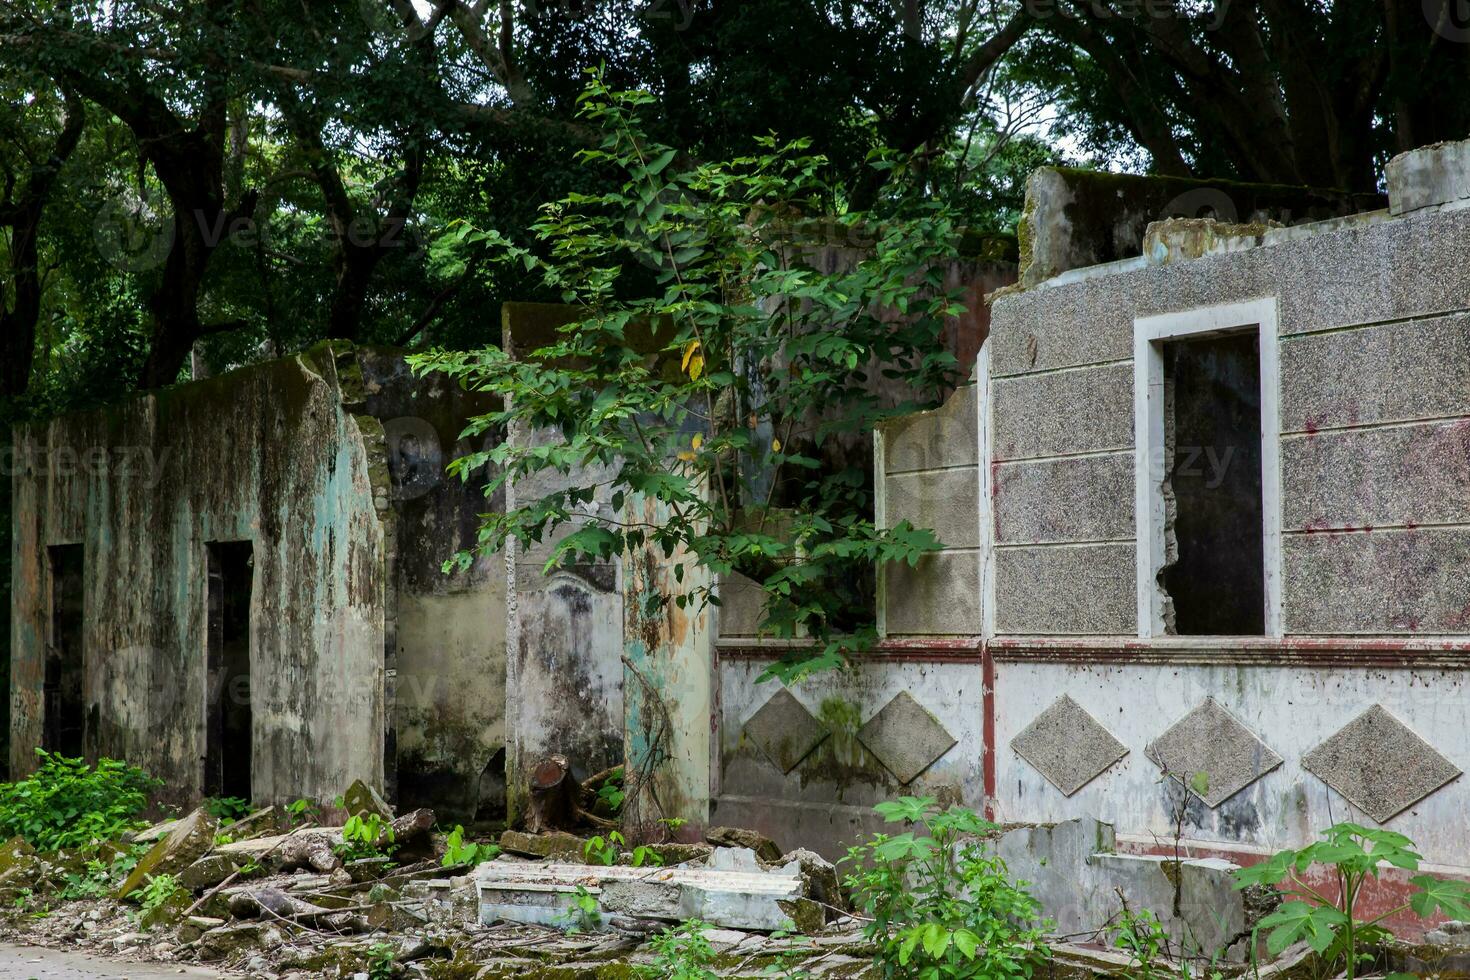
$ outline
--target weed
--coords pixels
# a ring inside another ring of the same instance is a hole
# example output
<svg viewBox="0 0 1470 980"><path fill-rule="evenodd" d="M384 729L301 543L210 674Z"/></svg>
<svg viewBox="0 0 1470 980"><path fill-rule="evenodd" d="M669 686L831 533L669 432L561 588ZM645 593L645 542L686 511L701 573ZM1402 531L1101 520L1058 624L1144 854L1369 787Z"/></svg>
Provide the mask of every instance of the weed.
<svg viewBox="0 0 1470 980"><path fill-rule="evenodd" d="M110 840L143 825L138 818L147 805L148 792L162 784L141 770L116 760L100 759L94 769L83 760L37 750L42 763L35 774L21 781L0 784L0 839L20 835L40 851L85 847Z"/></svg>
<svg viewBox="0 0 1470 980"><path fill-rule="evenodd" d="M389 980L394 976L396 952L393 946L387 943L375 943L366 950L366 958L368 967L367 976L370 980Z"/></svg>
<svg viewBox="0 0 1470 980"><path fill-rule="evenodd" d="M298 799L285 806L288 829L293 828L299 824L319 821L321 813L320 809L314 801L306 799Z"/></svg>
<svg viewBox="0 0 1470 980"><path fill-rule="evenodd" d="M584 887L579 885L574 892L571 905L559 918L558 925L570 934L599 930L601 924L601 915L598 900Z"/></svg>
<svg viewBox="0 0 1470 980"><path fill-rule="evenodd" d="M205 800L203 804L205 811L218 820L222 825L227 826L242 818L251 812L251 805L249 801L238 797L212 797Z"/></svg>
<svg viewBox="0 0 1470 980"><path fill-rule="evenodd" d="M167 874L150 876L138 895L142 915L145 916L166 904L184 890L175 877Z"/></svg>
<svg viewBox="0 0 1470 980"><path fill-rule="evenodd" d="M497 845L464 841L464 828L457 824L454 829L448 836L446 842L446 850L441 860L441 865L446 868L462 865L474 865L491 860L501 852Z"/></svg>
<svg viewBox="0 0 1470 980"><path fill-rule="evenodd" d="M621 811L626 795L622 767L614 769L597 791L597 798L606 805L609 811L615 815Z"/></svg>
<svg viewBox="0 0 1470 980"><path fill-rule="evenodd" d="M698 920L688 920L673 928L663 930L649 942L654 957L653 964L637 968L640 974L653 980L716 980L717 975L711 967L716 955L705 934L709 926Z"/></svg>
<svg viewBox="0 0 1470 980"><path fill-rule="evenodd" d="M909 823L926 832L912 830L896 835L877 834L869 843L852 848L844 861L855 870L844 879L870 920L863 932L879 946L878 960L885 977L920 977L924 980L1011 980L1030 977L1038 963L1050 954L1041 941L1045 925L1038 902L1025 891L1023 883L1011 883L1003 860L987 849L979 838L999 828L960 806L941 810L933 797L905 797L874 808L889 823Z"/></svg>
<svg viewBox="0 0 1470 980"><path fill-rule="evenodd" d="M1342 962L1347 980L1353 980L1360 965L1373 958L1363 947L1392 937L1382 922L1408 910L1425 919L1439 911L1454 919L1470 919L1470 883L1438 879L1426 874L1409 879L1416 890L1405 903L1368 920L1359 918L1358 900L1368 879L1377 879L1382 863L1413 872L1423 859L1407 836L1390 831L1369 829L1352 823L1341 823L1324 830L1321 839L1300 850L1282 850L1267 860L1235 872L1237 890L1255 884L1281 887L1288 898L1279 909L1259 922L1258 929L1269 929L1266 948L1274 957L1296 941L1305 941L1332 966ZM1339 889L1333 899L1305 882L1305 872L1315 864L1330 868Z"/></svg>
<svg viewBox="0 0 1470 980"><path fill-rule="evenodd" d="M346 861L389 856L397 849L391 824L375 813L364 815L352 815L342 829L343 842L335 847L336 853Z"/></svg>
<svg viewBox="0 0 1470 980"><path fill-rule="evenodd" d="M583 845L583 858L587 864L598 863L608 866L616 864L626 840L619 831L609 831L605 839L602 835L592 837ZM631 851L631 863L633 867L660 866L663 862L661 856L649 846L639 845Z"/></svg>

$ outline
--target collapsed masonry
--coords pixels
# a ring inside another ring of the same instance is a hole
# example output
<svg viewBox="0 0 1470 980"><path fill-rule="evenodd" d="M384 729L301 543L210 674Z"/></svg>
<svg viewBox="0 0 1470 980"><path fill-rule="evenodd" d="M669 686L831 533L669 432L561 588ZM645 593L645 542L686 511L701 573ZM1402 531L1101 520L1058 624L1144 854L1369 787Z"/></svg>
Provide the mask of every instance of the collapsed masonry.
<svg viewBox="0 0 1470 980"><path fill-rule="evenodd" d="M402 582L404 541L445 554L481 503L441 498L446 524L405 535L393 501L402 470L369 439L370 403L309 356L241 373L259 388L281 373L305 380L284 413L269 396L191 410L205 390L187 386L105 413L23 430L16 445L143 445L185 447L184 496L117 491L110 480L17 476L14 762L25 766L31 746L71 739L163 772L187 797L211 789L211 735L241 724L209 715L205 691L232 669L229 582L250 566L251 786L257 799L326 794L362 773L414 804L409 747L452 776L440 810L467 813L508 784L512 816L530 761L573 744L585 771L655 758L657 817L753 828L833 857L875 825L871 804L900 795L933 795L1027 826L1097 818L1116 828L1113 846L1087 852L1132 859L1138 881L1160 875L1159 855L1245 863L1344 818L1407 832L1436 866L1470 875L1463 686L1470 640L1470 151L1461 143L1418 150L1391 163L1388 206L1283 189L1042 170L1029 185L1018 286L996 294L972 383L937 410L887 424L874 438L880 521L936 528L945 547L915 568L883 569L878 612L884 643L851 669L786 688L758 678L789 647L761 636L751 584L725 580L718 610L641 622L636 598L668 574L660 556L542 575L540 552L508 556L506 571L437 590L408 627L415 591ZM553 328L566 310L510 304L508 343ZM450 678L452 708L406 709L407 676ZM251 439L305 432L304 447L251 471ZM248 498L215 511L193 502L243 486ZM344 678L383 677L356 701L340 692ZM222 445L203 437L235 417L240 435ZM253 562L210 544L251 540ZM160 707L149 683L175 670ZM84 718L51 725L57 705ZM64 597L80 575L83 601Z"/></svg>

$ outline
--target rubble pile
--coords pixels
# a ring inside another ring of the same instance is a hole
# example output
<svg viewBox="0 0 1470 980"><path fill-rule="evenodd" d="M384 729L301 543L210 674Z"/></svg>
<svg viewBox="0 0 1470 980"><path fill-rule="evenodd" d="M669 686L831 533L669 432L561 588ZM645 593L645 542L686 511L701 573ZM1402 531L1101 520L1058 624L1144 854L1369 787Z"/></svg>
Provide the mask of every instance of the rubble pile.
<svg viewBox="0 0 1470 980"><path fill-rule="evenodd" d="M77 898L66 889L86 873L87 861L62 853L38 855L19 837L0 850L0 897L6 901L2 930L8 938L42 945L86 947L117 959L206 964L223 971L261 977L354 976L390 964L394 976L437 978L539 976L626 978L637 965L652 963L648 935L693 917L705 921L721 974L754 976L798 956L812 976L854 976L871 966L872 952L844 908L833 865L806 850L783 854L771 841L745 831L711 830L708 843L652 843L634 853L589 848L587 840L565 832L502 834L499 856L478 866L444 867L446 843L427 809L397 816L367 786L357 783L343 797L344 810L380 825L385 853L360 857L340 826L293 825L271 807L224 827L202 809L143 831L123 845L152 845L110 894ZM139 903L162 875L177 883L165 900ZM127 852L126 846L107 845L104 862ZM590 910L576 904L581 894L593 897Z"/></svg>

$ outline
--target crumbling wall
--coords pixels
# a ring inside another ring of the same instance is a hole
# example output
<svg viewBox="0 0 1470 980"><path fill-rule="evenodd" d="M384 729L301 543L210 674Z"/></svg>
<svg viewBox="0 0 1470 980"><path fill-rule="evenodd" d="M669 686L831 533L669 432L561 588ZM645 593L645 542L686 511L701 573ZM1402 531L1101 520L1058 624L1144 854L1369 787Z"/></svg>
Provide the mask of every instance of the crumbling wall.
<svg viewBox="0 0 1470 980"><path fill-rule="evenodd" d="M467 391L443 374L415 375L397 350L361 350L362 410L381 422L384 435L383 455L391 483L389 576L391 588L387 609L389 702L393 707L389 726L388 791L403 810L427 805L445 820L466 822L478 816L497 817L504 812L506 573L500 556L477 557L468 569L445 572L443 562L476 543L480 512L503 509L503 491L486 498L483 487L493 474L481 470L466 481L444 470L453 459L495 447L504 436L496 429L472 439L460 437L469 419L499 409L499 399L485 393Z"/></svg>
<svg viewBox="0 0 1470 980"><path fill-rule="evenodd" d="M579 779L623 762L623 600L621 562L606 562L561 567L548 574L544 568L559 538L525 549L513 541L506 551L507 582L506 757L505 771L508 813L513 820L525 810L526 780L537 762L551 753L566 755ZM508 353L528 352L552 342L556 328L575 316L573 308L554 304L508 303L503 308L503 342ZM564 475L546 472L513 482L506 491L507 508L561 488L605 481L607 474L576 472ZM506 438L524 444L552 437L513 423ZM605 486L591 505L600 509L612 506Z"/></svg>
<svg viewBox="0 0 1470 980"><path fill-rule="evenodd" d="M33 771L42 728L42 673L49 616L47 546L76 542L85 546L84 646L86 659L87 755L125 758L166 781L165 796L183 803L201 793L205 750L206 546L209 541L249 540L254 543L252 626L253 789L257 800L282 800L304 795L330 799L355 777L381 783L383 775L384 546L381 514L389 507L387 479L374 479L364 427L342 407L333 352L328 346L313 352L16 430L19 468L15 478L11 764L18 775Z"/></svg>
<svg viewBox="0 0 1470 980"><path fill-rule="evenodd" d="M1028 180L1025 209L1017 230L1020 243L1020 283L1028 288L1067 271L1138 257L1142 254L1146 230L1151 223L1172 218L1209 219L1228 224L1273 222L1283 225L1296 225L1383 208L1385 201L1378 195L1353 194L1331 189L1111 173L1062 167L1046 167L1035 170Z"/></svg>

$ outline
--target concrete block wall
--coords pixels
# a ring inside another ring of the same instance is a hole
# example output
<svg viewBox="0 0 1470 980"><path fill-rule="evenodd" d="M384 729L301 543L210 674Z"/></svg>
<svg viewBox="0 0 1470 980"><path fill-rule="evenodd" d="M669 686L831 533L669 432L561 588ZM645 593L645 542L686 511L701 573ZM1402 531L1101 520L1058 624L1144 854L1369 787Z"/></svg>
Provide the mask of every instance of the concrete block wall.
<svg viewBox="0 0 1470 980"><path fill-rule="evenodd" d="M1242 858L1305 841L1328 824L1347 819L1409 833L1432 862L1469 869L1465 766L1470 765L1470 741L1462 724L1470 616L1470 274L1470 212L1453 193L1434 198L1420 204L1312 226L1251 229L1247 241L1215 241L1194 259L1166 247L1173 238L1206 241L1186 226L1158 228L1158 253L1065 275L997 299L981 377L988 377L990 513L995 558L987 649L994 666L993 812L1003 820L1048 821L1087 816L1116 822L1120 845L1148 851L1172 836L1181 794L1161 777L1163 767L1229 781L1228 792L1188 796L1183 834L1198 851ZM1140 637L1134 491L1133 351L1136 319L1263 300L1274 304L1278 317L1279 394L1280 496L1264 502L1281 516L1281 637Z"/></svg>
<svg viewBox="0 0 1470 980"><path fill-rule="evenodd" d="M917 566L891 565L879 569L880 630L893 637L956 637L980 635L980 525L978 467L980 403L976 384L958 388L941 407L881 424L875 436L877 479L876 522L883 527L893 527L904 521L934 531L942 546L939 551L924 557Z"/></svg>

